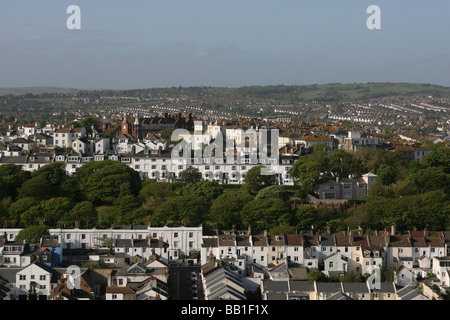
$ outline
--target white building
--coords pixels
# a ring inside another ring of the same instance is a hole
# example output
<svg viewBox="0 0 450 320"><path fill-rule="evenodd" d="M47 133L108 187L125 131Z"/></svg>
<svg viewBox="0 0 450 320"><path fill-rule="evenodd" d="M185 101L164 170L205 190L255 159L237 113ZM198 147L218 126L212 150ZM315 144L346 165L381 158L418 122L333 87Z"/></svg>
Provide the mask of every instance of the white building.
<svg viewBox="0 0 450 320"><path fill-rule="evenodd" d="M55 271L38 261L37 261L16 273L16 279L14 295L17 299L22 300L22 299L29 300L35 299L38 300L47 300L47 298L51 293L51 291L57 286L57 279L54 279L53 274Z"/></svg>

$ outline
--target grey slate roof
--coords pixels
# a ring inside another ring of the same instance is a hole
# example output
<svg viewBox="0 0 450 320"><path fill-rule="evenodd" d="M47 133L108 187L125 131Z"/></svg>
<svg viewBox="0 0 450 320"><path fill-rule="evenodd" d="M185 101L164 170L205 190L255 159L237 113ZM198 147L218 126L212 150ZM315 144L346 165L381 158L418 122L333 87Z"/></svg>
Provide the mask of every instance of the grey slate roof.
<svg viewBox="0 0 450 320"><path fill-rule="evenodd" d="M288 292L289 290L288 282L286 281L270 281L266 280L265 282L264 280L264 289L265 291L276 292Z"/></svg>

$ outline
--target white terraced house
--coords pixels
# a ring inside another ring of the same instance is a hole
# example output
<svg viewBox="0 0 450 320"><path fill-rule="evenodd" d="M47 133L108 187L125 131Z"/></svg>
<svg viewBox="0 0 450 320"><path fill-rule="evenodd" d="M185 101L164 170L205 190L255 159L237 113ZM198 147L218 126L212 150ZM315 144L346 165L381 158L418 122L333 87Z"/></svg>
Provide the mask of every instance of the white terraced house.
<svg viewBox="0 0 450 320"><path fill-rule="evenodd" d="M140 177L144 179L148 178L166 182L172 182L186 169L192 167L197 168L200 172L204 180L214 180L224 184L242 184L248 171L255 166L265 166L273 170L276 175L278 184L290 185L294 185L294 180L289 176L288 171L292 166L296 158L295 156L280 156L277 164L263 160L253 163L247 158L242 158L241 164L234 161L232 164L225 159L219 163L206 158L191 158L179 162L172 159L172 154L171 150L143 150L135 154L111 154L75 153L64 155L36 155L28 156L24 155L20 156L12 156L0 155L0 164L14 164L20 166L23 170L32 171L37 170L42 166L56 162L62 162L66 164L65 169L67 174L71 175L75 174L76 170L85 164L94 161L112 160L124 163L139 173Z"/></svg>
<svg viewBox="0 0 450 320"><path fill-rule="evenodd" d="M59 237L59 243L63 249L86 249L107 248L110 243L115 247L117 242L121 240L131 239L138 240L152 239L161 240L169 245L168 251L163 254L160 252L157 253L172 260L177 260L184 255L188 256L194 251L200 251L202 238L202 226L196 227L172 227L166 226L162 227L142 226L113 226L109 229L80 229L76 228L72 229L49 229L50 235L55 235ZM148 254L151 254L150 249Z"/></svg>

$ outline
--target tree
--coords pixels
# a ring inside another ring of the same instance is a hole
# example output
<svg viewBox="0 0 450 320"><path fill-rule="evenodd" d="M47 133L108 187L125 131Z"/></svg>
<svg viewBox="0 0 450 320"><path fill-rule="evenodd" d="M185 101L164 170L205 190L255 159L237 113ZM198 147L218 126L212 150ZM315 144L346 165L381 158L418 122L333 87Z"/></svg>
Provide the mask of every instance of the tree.
<svg viewBox="0 0 450 320"><path fill-rule="evenodd" d="M381 164L377 172L378 180L381 182L383 186L388 186L395 182L396 178L396 175L392 167L386 164Z"/></svg>
<svg viewBox="0 0 450 320"><path fill-rule="evenodd" d="M263 188L259 191L256 196L256 199L278 198L286 202L288 202L290 198L291 194L286 187L287 186L279 185L274 185Z"/></svg>
<svg viewBox="0 0 450 320"><path fill-rule="evenodd" d="M223 186L216 181L203 180L198 182L193 183L189 183L183 187L182 193L186 195L194 195L205 200L206 203L208 203L219 196L223 193Z"/></svg>
<svg viewBox="0 0 450 320"><path fill-rule="evenodd" d="M332 154L328 156L328 171L335 177L343 178L347 177L351 174L355 174L359 173L360 169L357 162L353 158L352 154L342 149L335 149Z"/></svg>
<svg viewBox="0 0 450 320"><path fill-rule="evenodd" d="M239 190L228 192L222 194L218 197L212 201L210 209L209 217L213 222L217 228L222 229L231 229L233 225L241 227L248 227L243 225L241 220L240 213L242 209L246 204L254 199L254 197L246 192Z"/></svg>
<svg viewBox="0 0 450 320"><path fill-rule="evenodd" d="M83 201L76 204L65 217L64 222L67 226L75 226L79 221L79 228L91 228L96 226L98 221L98 216L97 211L92 202L88 201Z"/></svg>
<svg viewBox="0 0 450 320"><path fill-rule="evenodd" d="M113 204L112 213L115 223L124 225L127 224L145 224L146 221L149 214L149 211L143 209L139 200L135 196L131 195L127 195L116 199Z"/></svg>
<svg viewBox="0 0 450 320"><path fill-rule="evenodd" d="M191 167L186 169L179 174L178 181L179 182L183 184L195 183L201 181L202 177L201 173L198 169L194 167Z"/></svg>
<svg viewBox="0 0 450 320"><path fill-rule="evenodd" d="M282 199L267 198L269 199L256 199L246 204L242 209L240 216L244 225L251 225L256 230L268 230L282 224L288 224L290 221L290 211L288 206Z"/></svg>
<svg viewBox="0 0 450 320"><path fill-rule="evenodd" d="M40 203L40 199L36 197L26 197L17 200L11 204L8 210L9 221L13 224L11 225L17 226L21 225L21 215L32 207L36 206Z"/></svg>
<svg viewBox="0 0 450 320"><path fill-rule="evenodd" d="M19 166L12 164L0 165L0 198L10 196L14 199L17 195L17 191L22 185L25 181L31 178L31 172L22 170Z"/></svg>
<svg viewBox="0 0 450 320"><path fill-rule="evenodd" d="M308 274L308 281L324 282L328 282L329 280L329 279L322 271L318 270L311 270Z"/></svg>
<svg viewBox="0 0 450 320"><path fill-rule="evenodd" d="M58 194L58 190L56 187L49 185L43 176L37 176L25 181L22 185L18 192L18 198L36 197L42 200L48 199L53 195Z"/></svg>
<svg viewBox="0 0 450 320"><path fill-rule="evenodd" d="M73 205L69 199L65 197L57 197L41 202L40 205L41 209L44 214L45 221L47 225L52 227L61 226L61 222L69 212L72 209Z"/></svg>
<svg viewBox="0 0 450 320"><path fill-rule="evenodd" d="M361 167L361 171L366 173L369 172L377 172L378 168L384 161L384 157L385 151L368 147L362 147L355 152L354 157Z"/></svg>
<svg viewBox="0 0 450 320"><path fill-rule="evenodd" d="M427 167L418 171L408 176L407 180L414 185L419 194L434 190L443 190L446 192L450 192L450 175L445 173L442 167Z"/></svg>
<svg viewBox="0 0 450 320"><path fill-rule="evenodd" d="M276 184L276 175L261 174L261 170L265 166L256 166L249 170L246 175L244 179L244 187L250 194L255 195L262 189L272 185Z"/></svg>
<svg viewBox="0 0 450 320"><path fill-rule="evenodd" d="M176 195L173 189L173 184L166 182L158 182L155 180L145 180L141 189L139 192L139 198L143 203L143 207L147 209L155 209L162 205L168 200Z"/></svg>
<svg viewBox="0 0 450 320"><path fill-rule="evenodd" d="M317 210L315 207L311 206L303 206L298 208L295 214L296 220L297 218L297 223L300 229L307 230L311 228L311 225L315 224L317 220Z"/></svg>
<svg viewBox="0 0 450 320"><path fill-rule="evenodd" d="M32 177L42 177L45 182L52 187L56 187L60 186L67 176L65 169L65 163L60 162L56 162L51 164L43 166L37 170L32 172Z"/></svg>
<svg viewBox="0 0 450 320"><path fill-rule="evenodd" d="M28 226L22 230L18 233L15 239L15 241L25 241L30 244L39 244L42 237L49 234L48 229L48 227L44 225L31 225L33 226Z"/></svg>
<svg viewBox="0 0 450 320"><path fill-rule="evenodd" d="M201 224L206 220L207 208L204 204L204 201L199 197L188 195L183 195L185 196L175 197L170 199L159 207L152 216L152 225L153 221L157 225L163 225L167 223L171 223L180 224L184 221L191 226L197 226Z"/></svg>
<svg viewBox="0 0 450 320"><path fill-rule="evenodd" d="M318 184L319 180L327 175L328 169L328 161L327 154L323 148L315 148L312 154L307 155L298 159L293 165L291 169L289 170L289 174L296 180L296 184L300 187L301 194L298 196L304 198L306 194L314 192Z"/></svg>
<svg viewBox="0 0 450 320"><path fill-rule="evenodd" d="M424 167L441 167L446 174L450 174L450 149L444 146L439 148L438 148L430 153L430 154L424 157L422 163Z"/></svg>
<svg viewBox="0 0 450 320"><path fill-rule="evenodd" d="M122 196L131 195L137 195L141 187L141 180L138 172L134 170L125 164L117 161L105 160L106 161L88 163L77 170L76 175L79 181L80 190L84 191L85 197L95 205L102 204L112 204L115 199Z"/></svg>
<svg viewBox="0 0 450 320"><path fill-rule="evenodd" d="M21 214L20 221L21 226L24 227L31 225L36 225L40 223L44 219L45 213L40 205L37 205L30 208L26 211Z"/></svg>

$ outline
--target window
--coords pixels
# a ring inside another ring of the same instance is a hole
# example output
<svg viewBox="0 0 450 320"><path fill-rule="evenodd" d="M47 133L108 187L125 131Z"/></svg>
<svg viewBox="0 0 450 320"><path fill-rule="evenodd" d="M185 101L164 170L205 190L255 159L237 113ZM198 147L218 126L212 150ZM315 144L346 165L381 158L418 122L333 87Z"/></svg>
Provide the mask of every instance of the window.
<svg viewBox="0 0 450 320"><path fill-rule="evenodd" d="M189 238L192 238L193 236L193 232L190 232L189 234Z"/></svg>
<svg viewBox="0 0 450 320"><path fill-rule="evenodd" d="M175 232L174 234L174 238L178 238L178 232Z"/></svg>
<svg viewBox="0 0 450 320"><path fill-rule="evenodd" d="M20 275L19 278L19 280L26 280L26 275Z"/></svg>
<svg viewBox="0 0 450 320"><path fill-rule="evenodd" d="M41 281L45 281L46 279L46 275L40 275L40 279Z"/></svg>
<svg viewBox="0 0 450 320"><path fill-rule="evenodd" d="M329 268L333 268L334 264L331 260L329 263Z"/></svg>
<svg viewBox="0 0 450 320"><path fill-rule="evenodd" d="M66 237L66 239L69 239L67 240L71 239L71 234L67 234Z"/></svg>
<svg viewBox="0 0 450 320"><path fill-rule="evenodd" d="M86 234L82 234L81 237L82 240L85 240L86 238Z"/></svg>

